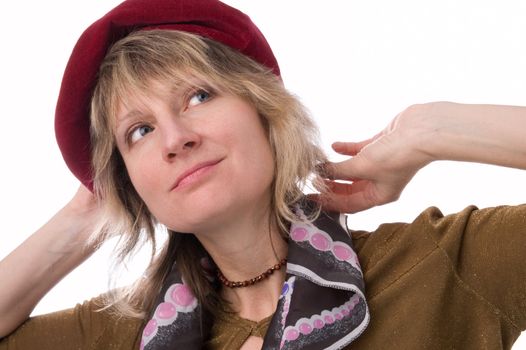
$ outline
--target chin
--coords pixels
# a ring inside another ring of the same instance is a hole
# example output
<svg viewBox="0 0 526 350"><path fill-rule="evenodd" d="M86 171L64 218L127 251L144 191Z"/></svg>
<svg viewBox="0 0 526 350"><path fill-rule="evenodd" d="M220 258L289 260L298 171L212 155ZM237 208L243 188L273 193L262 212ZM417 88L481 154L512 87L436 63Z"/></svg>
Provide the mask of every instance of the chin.
<svg viewBox="0 0 526 350"><path fill-rule="evenodd" d="M253 198L231 197L225 192L221 197L215 198L208 196L202 200L195 199L192 203L181 208L174 208L170 215L168 212L165 216L167 218L165 225L170 229L177 232L193 233L198 234L201 232L211 232L220 227L228 226L232 221L237 220L242 216L253 214L255 208L265 208L260 204L264 202L261 197Z"/></svg>
<svg viewBox="0 0 526 350"><path fill-rule="evenodd" d="M193 233L197 233L203 231L209 231L218 226L224 224L225 219L229 217L236 217L232 214L234 209L224 203L209 199L202 201L195 200L182 208L179 204L171 210L158 217L159 221L171 230L178 232Z"/></svg>

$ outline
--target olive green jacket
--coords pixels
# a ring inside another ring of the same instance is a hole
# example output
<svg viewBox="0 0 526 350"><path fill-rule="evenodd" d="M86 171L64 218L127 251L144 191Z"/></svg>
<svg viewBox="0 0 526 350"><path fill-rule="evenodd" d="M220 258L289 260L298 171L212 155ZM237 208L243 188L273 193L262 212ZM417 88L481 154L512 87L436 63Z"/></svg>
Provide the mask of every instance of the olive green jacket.
<svg viewBox="0 0 526 350"><path fill-rule="evenodd" d="M444 217L436 207L427 209L411 224L394 223L381 225L375 232L355 231L351 232L364 274L366 293L371 315L370 324L363 334L347 348L352 350L367 349L510 349L526 325L526 205L512 207L499 207L480 210L470 206L460 213ZM96 298L72 309L32 318L0 342L0 350L118 349L122 350L139 349L143 320L116 317L107 311L97 312L98 303ZM236 349L251 332L243 327L246 322L239 320L239 326L216 327L210 342L217 349Z"/></svg>

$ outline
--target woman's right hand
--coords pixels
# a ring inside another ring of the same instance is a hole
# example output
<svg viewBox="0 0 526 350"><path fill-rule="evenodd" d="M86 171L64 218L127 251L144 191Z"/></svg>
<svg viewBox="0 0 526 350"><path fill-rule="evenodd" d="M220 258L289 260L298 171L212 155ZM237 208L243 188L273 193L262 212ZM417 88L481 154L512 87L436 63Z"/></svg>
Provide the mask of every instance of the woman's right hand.
<svg viewBox="0 0 526 350"><path fill-rule="evenodd" d="M0 278L2 285L0 292L0 338L9 334L27 319L36 305L49 290L53 288L60 280L84 261L97 249L97 241L90 238L97 227L101 210L94 195L87 189L81 185L72 199L43 226L0 262Z"/></svg>
<svg viewBox="0 0 526 350"><path fill-rule="evenodd" d="M97 227L96 226L99 222L101 211L100 207L94 194L88 190L85 186L80 185L77 191L70 201L56 214L59 215L59 219L64 221L60 224L64 225L64 229L76 228L73 230L69 231L70 235L71 243L77 245L82 246L86 249L95 249L96 241L91 237Z"/></svg>

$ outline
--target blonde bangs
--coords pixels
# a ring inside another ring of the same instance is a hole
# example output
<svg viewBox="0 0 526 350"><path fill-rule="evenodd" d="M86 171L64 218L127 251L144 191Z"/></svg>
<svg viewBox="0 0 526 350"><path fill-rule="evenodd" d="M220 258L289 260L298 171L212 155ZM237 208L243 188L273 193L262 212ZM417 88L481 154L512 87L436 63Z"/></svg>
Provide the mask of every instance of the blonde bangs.
<svg viewBox="0 0 526 350"><path fill-rule="evenodd" d="M202 253L200 244L193 236L170 232L166 245L160 251L156 249L155 231L158 224L133 187L115 143L114 131L118 107L132 99L154 93L156 82L170 87L185 86L207 89L211 88L220 93L236 95L254 105L266 130L273 153L276 171L272 187L271 213L285 235L289 223L297 219L293 211L293 206L304 197L304 190L311 176L317 172L317 165L327 160L318 143L318 131L307 111L297 98L288 92L280 79L267 68L236 51L217 42L184 32L160 30L134 32L115 44L108 53L100 69L91 105L91 118L92 156L95 192L103 204L106 214L101 223L102 230L97 239L102 242L116 234L120 235L117 256L121 262L146 241L152 246L151 260L144 277L131 287L117 291L109 296L108 305L115 305L120 315L143 316L149 309L175 260L196 296L206 309L217 307L218 295L200 275L201 268L194 258Z"/></svg>

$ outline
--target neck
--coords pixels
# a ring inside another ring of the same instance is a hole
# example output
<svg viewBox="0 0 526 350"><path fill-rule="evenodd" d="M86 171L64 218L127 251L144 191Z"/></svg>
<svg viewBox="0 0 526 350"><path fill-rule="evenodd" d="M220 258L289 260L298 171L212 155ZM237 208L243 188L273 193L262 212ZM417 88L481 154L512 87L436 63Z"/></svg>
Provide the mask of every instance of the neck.
<svg viewBox="0 0 526 350"><path fill-rule="evenodd" d="M250 218L238 218L230 225L222 225L220 230L202 234L197 236L226 279L233 281L244 281L258 276L287 256L287 244L281 235L278 226L272 219L269 223L269 217L268 212L254 221L254 215ZM222 296L241 317L258 321L273 313L277 304L287 269L283 267L261 281L253 285L245 287L232 289L224 286L222 288Z"/></svg>

